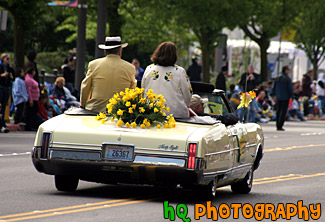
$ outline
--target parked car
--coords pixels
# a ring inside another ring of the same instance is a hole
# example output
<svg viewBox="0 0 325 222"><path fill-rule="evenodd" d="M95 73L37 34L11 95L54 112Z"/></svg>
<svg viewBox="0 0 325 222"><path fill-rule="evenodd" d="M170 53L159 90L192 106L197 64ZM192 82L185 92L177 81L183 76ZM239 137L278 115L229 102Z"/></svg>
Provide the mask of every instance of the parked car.
<svg viewBox="0 0 325 222"><path fill-rule="evenodd" d="M218 187L229 185L234 193L249 193L252 187L253 173L258 167L263 156L264 139L262 129L258 124L237 122L227 126L218 120L208 122L197 120L201 117L192 117L188 119L178 119L175 128L162 128L150 127L146 129L117 127L115 123L108 121L103 124L99 121L95 121L95 113L79 108L75 108L45 122L39 127L32 152L32 160L35 167L39 172L54 175L56 188L60 191L73 191L77 189L79 180L111 184L122 183L150 184L162 186L169 186L198 187L209 198L213 198ZM234 111L223 91L214 89L213 85L200 83L192 83L193 90L209 101L205 110L206 113L224 116Z"/></svg>

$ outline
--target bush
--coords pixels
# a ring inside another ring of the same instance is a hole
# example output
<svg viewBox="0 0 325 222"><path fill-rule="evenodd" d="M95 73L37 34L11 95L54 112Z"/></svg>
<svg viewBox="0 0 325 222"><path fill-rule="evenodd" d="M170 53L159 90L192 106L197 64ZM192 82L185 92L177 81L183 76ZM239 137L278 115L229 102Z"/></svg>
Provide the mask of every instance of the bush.
<svg viewBox="0 0 325 222"><path fill-rule="evenodd" d="M58 69L58 73L62 73L61 67L63 64L66 57L68 53L66 52L39 52L37 55L37 60L36 58L37 66L38 70L45 69L45 72L48 73L53 73L53 69Z"/></svg>

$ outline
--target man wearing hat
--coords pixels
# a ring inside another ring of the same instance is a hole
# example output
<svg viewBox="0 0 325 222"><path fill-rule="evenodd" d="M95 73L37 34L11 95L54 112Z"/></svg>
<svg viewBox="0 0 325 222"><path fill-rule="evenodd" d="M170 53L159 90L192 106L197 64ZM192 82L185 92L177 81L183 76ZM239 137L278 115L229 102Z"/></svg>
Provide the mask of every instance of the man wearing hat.
<svg viewBox="0 0 325 222"><path fill-rule="evenodd" d="M190 111L192 115L195 118L196 122L201 122L199 123L206 122L213 122L212 118L213 119L216 120L220 120L221 122L227 126L232 125L237 123L239 119L236 113L226 113L223 115L219 115L209 114L204 112L204 104L208 102L208 98L203 98L201 97L197 94L193 94L191 98L189 106L190 106ZM195 113L194 115L191 111L192 111L196 112Z"/></svg>
<svg viewBox="0 0 325 222"><path fill-rule="evenodd" d="M122 48L124 48L128 45L127 43L121 44L121 37L106 37L105 44L100 44L98 47L105 50L106 57L93 60L89 64L86 76L81 84L81 107L96 112L102 112L106 111L106 106L110 98L116 93L123 91L127 88L133 89L136 87L135 72L135 67L125 60L121 59L122 53Z"/></svg>

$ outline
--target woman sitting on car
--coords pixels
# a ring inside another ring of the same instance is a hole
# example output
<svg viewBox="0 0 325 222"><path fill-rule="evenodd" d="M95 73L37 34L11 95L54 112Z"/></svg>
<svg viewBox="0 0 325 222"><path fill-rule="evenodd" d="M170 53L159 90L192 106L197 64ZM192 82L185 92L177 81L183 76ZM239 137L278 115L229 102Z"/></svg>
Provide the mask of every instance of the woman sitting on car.
<svg viewBox="0 0 325 222"><path fill-rule="evenodd" d="M171 42L164 42L158 46L151 58L151 60L154 64L148 66L145 71L141 84L146 90L153 89L153 93L162 94L166 100L166 105L170 108L170 112L167 114L172 114L176 118L189 118L189 112L188 108L192 94L192 90L190 82L185 70L185 69L179 66L175 65L177 58L177 49L175 44Z"/></svg>

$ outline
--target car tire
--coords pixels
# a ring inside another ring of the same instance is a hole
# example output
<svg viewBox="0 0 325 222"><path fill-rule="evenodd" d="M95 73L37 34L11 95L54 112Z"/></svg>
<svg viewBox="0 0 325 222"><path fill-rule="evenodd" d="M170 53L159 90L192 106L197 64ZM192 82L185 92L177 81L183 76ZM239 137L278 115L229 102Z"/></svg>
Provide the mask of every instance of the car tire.
<svg viewBox="0 0 325 222"><path fill-rule="evenodd" d="M204 199L208 200L212 200L216 197L217 183L217 179L212 180L208 185L201 186L201 191Z"/></svg>
<svg viewBox="0 0 325 222"><path fill-rule="evenodd" d="M251 190L252 189L253 177L254 172L253 167L252 167L243 180L235 183L231 185L231 189L234 193L243 194L248 194Z"/></svg>
<svg viewBox="0 0 325 222"><path fill-rule="evenodd" d="M75 177L71 176L61 175L55 175L55 185L58 191L62 191L71 192L76 190L79 182L79 179Z"/></svg>

